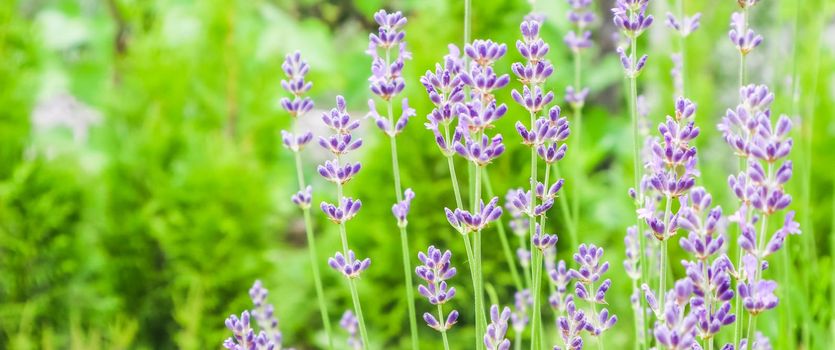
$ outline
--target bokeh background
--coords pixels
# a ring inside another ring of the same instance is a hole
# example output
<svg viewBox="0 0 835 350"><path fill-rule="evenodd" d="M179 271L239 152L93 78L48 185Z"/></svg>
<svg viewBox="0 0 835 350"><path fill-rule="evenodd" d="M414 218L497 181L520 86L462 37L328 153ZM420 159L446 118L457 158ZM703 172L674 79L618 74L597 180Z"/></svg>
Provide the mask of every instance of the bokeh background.
<svg viewBox="0 0 835 350"><path fill-rule="evenodd" d="M407 39L415 59L406 63L407 95L419 114L400 137L403 183L417 192L410 220L411 255L431 244L453 250L457 267L466 271L463 248L439 208L454 204L445 164L421 122L431 106L417 79L447 52L447 43L462 44L463 2L446 0L357 1L221 0L9 0L0 2L0 349L215 349L227 336L223 318L251 306L246 292L256 278L263 280L277 309L286 343L300 349L320 348L324 342L311 279L301 214L288 199L296 191L292 156L281 147L278 132L292 122L279 108L281 63L285 54L299 49L310 64L316 110L305 117L316 127L320 110L333 107L335 95L344 94L355 117L365 116L370 59L364 52L373 12L380 8L403 11L409 18ZM750 57L749 81L769 85L776 94L775 111L795 118L795 178L789 183L804 234L790 238L787 264L773 263L774 274L787 274L792 283L780 286L781 308L760 319L759 326L782 349L793 336L803 349L829 349L835 338L833 316L835 189L835 120L832 116L835 96L835 5L827 0L786 1L763 0L752 12L752 25L766 40ZM608 11L611 0L594 1L600 19L594 31L595 47L586 54L584 78L591 91L580 149L571 149L565 162L585 173L584 186L576 192L581 207L580 240L605 246L614 286L608 301L622 320L606 339L614 349L631 344L630 283L622 269L624 228L634 223L634 209L625 192L632 182L631 132ZM362 212L348 227L353 249L373 259L372 268L364 275L359 288L375 349L405 349L408 331L398 236L391 214L391 167L382 135L366 121L362 154L364 169L348 190L365 203ZM688 38L688 96L698 103L699 145L703 175L700 180L726 208L733 208L725 179L737 162L714 128L726 109L737 102L737 54L726 36L735 0L686 1L687 12L703 11L702 28ZM651 12L659 19L640 44L650 56L649 67L638 80L654 125L672 110L671 54L676 40L661 21L670 5L665 0L652 0ZM532 10L529 1L474 1L473 38L491 38L512 48L496 66L504 73L519 56L513 49L521 19ZM489 169L497 194L526 183L527 160L511 126L524 113L509 97L517 82L497 95L511 110L498 125L511 149ZM563 0L538 0L533 7L547 18L544 33L557 71L547 85L560 94L573 75L570 54L562 44L567 6ZM351 303L343 282L323 261L339 246L337 231L314 211L326 292L334 322ZM501 303L512 304L512 284L493 229L485 233L485 276ZM450 333L454 349L466 349L473 338L468 273L454 279L464 322ZM315 201L333 198L333 187L314 176L315 165L324 157L315 146L306 149L305 174L313 184ZM436 332L420 327L423 349L440 347ZM560 216L552 215L550 231L563 233ZM560 258L569 259L572 249L560 241ZM428 304L418 300L418 312L428 311ZM672 248L671 262L684 255ZM582 151L582 162L570 155ZM339 345L346 334L336 331Z"/></svg>

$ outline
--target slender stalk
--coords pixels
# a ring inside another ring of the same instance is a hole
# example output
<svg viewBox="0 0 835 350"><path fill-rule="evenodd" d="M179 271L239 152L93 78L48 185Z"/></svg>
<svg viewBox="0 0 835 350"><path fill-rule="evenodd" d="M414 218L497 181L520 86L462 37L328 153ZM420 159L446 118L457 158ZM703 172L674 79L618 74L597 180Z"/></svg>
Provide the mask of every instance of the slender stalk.
<svg viewBox="0 0 835 350"><path fill-rule="evenodd" d="M480 323L477 328L479 334L484 334L486 331L486 325L487 325L484 301L483 278L481 259L481 239L482 233L480 229L475 234L473 238L474 254L476 270L476 282L475 299L477 308L476 313L477 319ZM479 212L481 200L481 192L482 186L481 182L482 166L475 165L475 193L474 198L473 213Z"/></svg>
<svg viewBox="0 0 835 350"><path fill-rule="evenodd" d="M634 326L635 336L635 340L634 347L636 350L640 349L640 342L642 330L638 325L641 324L641 317L644 317L639 309L633 306ZM632 291L638 291L637 280L632 279Z"/></svg>
<svg viewBox="0 0 835 350"><path fill-rule="evenodd" d="M400 235L402 251L407 303L409 314L409 318L411 341L413 350L419 350L417 321L415 307L414 289L412 281L412 271L409 252L408 237L406 227L400 227ZM397 146L395 135L389 135L390 143L395 194L398 203L403 200L403 194L401 185ZM394 127L395 124L392 101L390 99L386 101L387 107L387 112L390 125ZM390 65L390 48L386 50L386 65Z"/></svg>
<svg viewBox="0 0 835 350"><path fill-rule="evenodd" d="M637 81L635 76L629 76L629 104L633 135L633 157L634 189L640 193L640 177L641 169L640 144L637 105ZM642 260L646 259L646 238L644 234L644 223L640 217L636 216L636 226L638 230L639 244L639 251ZM648 321L648 317L642 317L643 321L642 342L646 348L650 345L647 338ZM636 61L636 50L637 42L636 38L630 37L630 58L634 65ZM647 264L641 261L641 285L647 282L649 274ZM639 298L641 310L645 310L645 298ZM642 195L635 201L636 207L640 207L643 200Z"/></svg>
<svg viewBox="0 0 835 350"><path fill-rule="evenodd" d="M358 323L364 348L368 350L369 344L367 330L365 324L356 284L356 280L353 278L348 278L348 282L356 315L358 320ZM349 249L347 237L347 232L345 223L344 221L339 224L339 231L343 250L343 254L347 259ZM343 184L337 181L337 201L341 201L343 197ZM341 161L340 157L337 155L336 162L338 168Z"/></svg>
<svg viewBox="0 0 835 350"><path fill-rule="evenodd" d="M687 86L686 71L687 73L686 58L687 53L686 48L686 40L685 36L680 33L679 34L680 61L681 67L681 73L680 71L681 79L681 95L686 97ZM677 6L678 10L679 20L683 22L685 17L684 0L677 0Z"/></svg>
<svg viewBox="0 0 835 350"><path fill-rule="evenodd" d="M747 71L746 53L740 52L740 58L739 81L739 86L742 87L747 83L747 79L746 75ZM748 29L748 8L744 7L742 10L743 16L743 26L741 35L745 35Z"/></svg>
<svg viewBox="0 0 835 350"><path fill-rule="evenodd" d="M570 232L576 232L579 225L580 214L579 207L579 200L582 186L581 183L584 179L584 167L581 146L581 142L583 118L582 106L576 106L574 110L575 123L572 152L576 160L576 165L574 175L573 193L571 211L573 218L569 224L571 227ZM574 84L576 90L580 91L582 62L580 53L575 51L573 55L574 65Z"/></svg>
<svg viewBox="0 0 835 350"><path fill-rule="evenodd" d="M442 327L440 332L441 332L445 350L449 350L450 349L447 336L445 327ZM446 322L444 321L445 319L443 313L443 309L442 304L438 304L437 306L438 312L438 317L439 322Z"/></svg>
<svg viewBox="0 0 835 350"><path fill-rule="evenodd" d="M541 291L541 284L542 278L541 274L542 270L542 251L539 250L532 247L533 275L533 288L532 293L534 297L532 310L533 316L531 324L532 329L531 350L537 350L542 348L541 319L541 308L539 295Z"/></svg>
<svg viewBox="0 0 835 350"><path fill-rule="evenodd" d="M461 236L464 240L468 261L470 269L474 292L478 289L477 273L472 245L467 234ZM475 349L480 349L484 347L481 338L484 333L480 333L478 328L480 324L478 309L479 306L477 296L476 297L474 309L475 313L476 330L475 339Z"/></svg>
<svg viewBox="0 0 835 350"><path fill-rule="evenodd" d="M352 298L355 307L355 311L357 318L362 341L364 349L369 349L370 345L363 314L356 285L356 279L350 278L348 280Z"/></svg>
<svg viewBox="0 0 835 350"><path fill-rule="evenodd" d="M568 202L565 196L561 195L558 197L561 211L565 225L568 231L570 241L566 242L565 245L571 247L577 245L577 227L575 227L571 212L569 206ZM558 162L554 162L552 166L553 170L557 179L561 177L559 165Z"/></svg>
<svg viewBox="0 0 835 350"><path fill-rule="evenodd" d="M503 221L500 217L497 221L498 232L500 241L505 258L513 280L517 290L523 290L523 285L518 273L516 264L509 243ZM488 173L486 168L482 170L483 181L487 196L491 198L495 196Z"/></svg>
<svg viewBox="0 0 835 350"><path fill-rule="evenodd" d="M756 315L752 314L751 314L749 318L748 328L747 333L747 342L746 346L747 350L752 350L754 341L754 333L756 326Z"/></svg>
<svg viewBox="0 0 835 350"><path fill-rule="evenodd" d="M314 278L314 284L317 296L317 300L323 325L328 341L328 349L333 349L333 340L331 332L331 325L327 308L327 304L325 300L322 282L318 264L319 259L313 230L313 226L309 207L302 208L304 217L306 237L308 242L308 250L311 267ZM295 163L298 180L299 190L303 191L306 187L303 174L301 158L299 152L294 152Z"/></svg>
<svg viewBox="0 0 835 350"><path fill-rule="evenodd" d="M455 193L456 204L458 208L464 208L463 203L461 196L458 182L452 156L447 156L448 166L450 172L451 182L452 180L454 195Z"/></svg>
<svg viewBox="0 0 835 350"><path fill-rule="evenodd" d="M663 308L666 291L666 279L667 273L666 268L668 259L667 254L669 238L667 235L668 228L670 223L669 218L671 215L672 198L668 195L666 198L666 203L664 216L663 220L664 224L664 238L661 244L661 255L659 279L659 285L657 294L659 301L659 306Z"/></svg>

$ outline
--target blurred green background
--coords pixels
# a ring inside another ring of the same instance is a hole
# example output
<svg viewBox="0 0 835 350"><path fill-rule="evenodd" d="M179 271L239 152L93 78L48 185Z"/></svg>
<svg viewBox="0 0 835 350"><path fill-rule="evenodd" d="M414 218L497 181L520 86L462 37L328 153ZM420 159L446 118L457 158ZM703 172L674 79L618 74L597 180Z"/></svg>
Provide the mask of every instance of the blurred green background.
<svg viewBox="0 0 835 350"><path fill-rule="evenodd" d="M319 109L332 108L336 94L344 94L355 117L365 116L370 59L364 52L373 12L380 8L403 11L409 18L407 41L415 59L406 63L407 95L419 114L400 137L403 183L417 192L410 220L411 257L430 244L453 250L459 271L467 270L462 245L438 208L454 205L445 164L422 123L431 106L417 79L446 53L448 43L462 44L463 1L433 0L292 1L286 0L9 0L0 2L0 349L213 349L228 336L222 319L251 306L246 292L256 278L263 280L277 309L286 343L300 349L320 348L324 343L307 257L302 216L288 199L296 191L292 156L281 147L278 131L292 122L278 106L284 54L299 49L311 65L312 95ZM765 36L765 43L750 56L749 81L769 85L777 96L774 110L795 118L795 178L789 183L804 235L790 237L788 264L773 263L772 279L785 272L793 283L780 286L781 307L759 319L759 327L782 349L790 336L800 341L800 348L829 349L834 340L833 289L835 125L832 115L835 96L835 7L829 0L765 1L752 10L752 26ZM594 1L599 18L583 75L591 90L580 150L571 149L565 162L588 174L580 191L581 240L606 247L614 285L608 300L621 321L606 339L614 348L631 345L630 283L622 269L624 230L634 222L634 209L625 192L632 182L631 133L623 93L622 71L615 57L608 1ZM398 236L389 208L394 201L389 156L382 135L366 121L363 171L347 190L366 205L348 228L353 248L374 262L359 284L374 349L405 349L408 331ZM736 104L737 54L726 36L735 1L686 1L687 12L703 11L702 28L688 38L688 96L698 103L699 149L704 174L700 180L726 208L732 208L725 179L737 162L714 128L726 108ZM640 46L650 54L649 67L639 80L641 94L646 96L653 125L673 110L670 52L677 46L662 21L668 2L653 0L651 11L658 20ZM520 57L513 49L520 21L532 10L529 1L474 1L473 35L509 44L509 54L496 65L504 73ZM489 169L497 194L526 183L527 160L511 126L524 112L511 101L510 87L496 94L511 110L498 124L510 151ZM557 70L549 85L559 97L574 73L561 39L568 27L564 0L538 0L534 9L547 17L544 34ZM334 322L351 303L343 282L323 261L339 246L337 231L315 212L326 294ZM512 303L512 284L493 229L485 233L485 275L503 305ZM473 338L468 274L462 273L453 282L460 291L455 303L465 320L450 333L454 349L465 349ZM306 175L315 187L314 202L333 198L333 187L314 176L315 165L324 157L314 145L306 150ZM422 348L439 348L439 335L421 325ZM552 215L551 232L564 232L558 215ZM560 241L560 258L570 259L571 248ZM670 261L685 257L675 244ZM312 125L318 123L318 110L306 116ZM429 311L428 303L418 300L418 312ZM582 151L582 163L570 156ZM339 345L347 335L336 331Z"/></svg>

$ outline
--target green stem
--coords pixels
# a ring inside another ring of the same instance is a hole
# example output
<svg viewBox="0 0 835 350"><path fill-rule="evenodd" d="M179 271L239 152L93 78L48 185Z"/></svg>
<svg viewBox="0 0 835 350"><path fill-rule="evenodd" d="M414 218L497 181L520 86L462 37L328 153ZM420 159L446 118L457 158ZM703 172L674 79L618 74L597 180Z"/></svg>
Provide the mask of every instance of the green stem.
<svg viewBox="0 0 835 350"><path fill-rule="evenodd" d="M541 274L542 268L542 260L543 252L532 246L533 276L533 288L532 293L534 296L532 311L533 318L531 324L532 333L530 350L538 350L542 348L541 319L541 308L539 295L541 291L541 282L542 278Z"/></svg>
<svg viewBox="0 0 835 350"><path fill-rule="evenodd" d="M686 76L687 78L686 57L687 54L686 49L686 40L685 36L680 33L679 34L680 57L681 69L680 75L681 81L681 96L686 96L687 87L686 83L687 81ZM684 4L684 0L678 0L677 3L678 6L679 20L683 22L685 18Z"/></svg>
<svg viewBox="0 0 835 350"><path fill-rule="evenodd" d="M483 333L480 333L478 328L480 324L478 309L479 311L479 302L476 291L478 290L477 271L474 255L471 243L467 234L463 234L462 237L464 239L468 262L470 269L474 293L476 294L474 303L474 307L476 327L475 341L476 345L475 348L479 349L483 348L483 344L482 339Z"/></svg>
<svg viewBox="0 0 835 350"><path fill-rule="evenodd" d="M640 177L641 169L640 144L637 105L637 82L635 76L629 76L629 104L633 135L633 156L634 190L640 191ZM646 259L646 238L644 234L644 222L636 214L636 226L638 230L639 244L639 252L642 260ZM649 327L648 322L648 317L642 317L643 321L642 328L642 342L646 348L650 347L647 335ZM630 40L630 54L631 62L636 63L636 52L637 40L633 37ZM641 284L647 283L648 273L648 265L641 260ZM641 207L643 199L642 196L638 191L639 195L635 203L636 207ZM639 298L641 310L645 310L645 298Z"/></svg>
<svg viewBox="0 0 835 350"><path fill-rule="evenodd" d="M739 81L739 86L741 87L745 86L747 77L746 78L747 69L746 58L747 54L740 51L740 58ZM742 35L745 35L748 29L748 8L744 7L742 10L743 14L743 22Z"/></svg>
<svg viewBox="0 0 835 350"><path fill-rule="evenodd" d="M323 325L328 341L328 349L333 349L333 340L331 332L331 325L324 295L323 286L319 269L318 260L319 262L318 252L313 231L313 226L309 207L302 207L304 217L306 237L308 242L308 250L311 267L314 279L314 284L317 295L317 300ZM300 191L303 191L306 187L303 174L301 158L299 152L294 152L298 181Z"/></svg>
<svg viewBox="0 0 835 350"><path fill-rule="evenodd" d="M475 291L475 298L477 307L476 314L480 323L478 330L478 334L485 334L487 323L485 310L482 265L482 249L481 239L482 233L479 229L473 237L474 255L476 268L477 288ZM473 213L480 212L480 206L482 201L481 196L482 185L481 181L482 167L475 164L475 193L474 198Z"/></svg>
<svg viewBox="0 0 835 350"><path fill-rule="evenodd" d="M585 176L581 146L582 127L583 123L582 112L582 106L578 106L574 108L575 124L573 135L573 146L571 151L574 156L576 164L575 168L573 185L571 213L573 217L572 221L568 223L571 227L570 232L575 232L579 226L580 213L579 206L579 200L583 181ZM575 70L574 75L574 79L575 89L580 90L581 78L582 62L580 53L575 51L573 55L574 65Z"/></svg>
<svg viewBox="0 0 835 350"><path fill-rule="evenodd" d="M508 267L517 290L523 290L523 285L518 272L514 257L508 240L506 231L501 216L497 221L499 237ZM488 173L486 168L482 170L483 181L487 196L491 198L495 196Z"/></svg>
<svg viewBox="0 0 835 350"><path fill-rule="evenodd" d="M440 332L441 332L445 350L449 350L450 349L446 332L446 327L442 304L438 304L437 306L438 312L438 320L443 326Z"/></svg>
<svg viewBox="0 0 835 350"><path fill-rule="evenodd" d="M558 196L561 211L565 225L568 231L569 235L569 241L564 243L566 246L571 247L575 246L578 243L575 223L569 210L569 205L565 196ZM560 169L556 161L552 166L556 178L561 178Z"/></svg>
<svg viewBox="0 0 835 350"><path fill-rule="evenodd" d="M350 277L348 280L352 298L359 326L359 328L364 349L370 349L370 345L363 314L356 285L356 279Z"/></svg>
<svg viewBox="0 0 835 350"><path fill-rule="evenodd" d="M666 199L665 211L663 220L664 226L663 241L661 242L661 246L659 284L657 296L659 300L659 305L663 308L666 291L666 279L667 273L666 268L668 259L667 254L669 238L667 235L667 231L669 231L669 218L671 214L672 198L668 195Z"/></svg>
<svg viewBox="0 0 835 350"><path fill-rule="evenodd" d="M756 326L756 319L757 319L756 315L752 314L751 314L749 318L748 328L747 333L747 345L746 343L747 350L752 350L753 345L754 341L754 333Z"/></svg>

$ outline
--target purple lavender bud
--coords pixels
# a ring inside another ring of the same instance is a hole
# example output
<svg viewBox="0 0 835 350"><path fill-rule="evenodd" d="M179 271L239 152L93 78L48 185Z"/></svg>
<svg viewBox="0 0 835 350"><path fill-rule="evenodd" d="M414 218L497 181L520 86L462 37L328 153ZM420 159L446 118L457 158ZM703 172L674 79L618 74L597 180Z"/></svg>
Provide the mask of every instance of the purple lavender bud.
<svg viewBox="0 0 835 350"><path fill-rule="evenodd" d="M319 174L329 182L344 184L351 180L361 169L361 163L347 163L343 165L339 164L338 160L330 160L317 167Z"/></svg>
<svg viewBox="0 0 835 350"><path fill-rule="evenodd" d="M536 224L535 232L531 239L532 246L538 249L543 252L549 248L553 247L558 241L558 237L555 235L543 234L541 228L539 224Z"/></svg>
<svg viewBox="0 0 835 350"><path fill-rule="evenodd" d="M443 327L434 316L430 313L427 312L423 314L423 316L424 320L428 326L438 331L444 330L443 329Z"/></svg>
<svg viewBox="0 0 835 350"><path fill-rule="evenodd" d="M533 298L528 288L515 293L514 296L515 302L513 311L511 315L511 323L515 332L519 333L523 332L529 321L529 309L533 303Z"/></svg>
<svg viewBox="0 0 835 350"><path fill-rule="evenodd" d="M626 235L624 239L626 258L624 261L624 267L630 279L637 280L640 278L641 271L639 266L641 259L639 248L639 243L638 230L636 226L630 226L627 230Z"/></svg>
<svg viewBox="0 0 835 350"><path fill-rule="evenodd" d="M327 112L322 114L322 120L324 124L339 134L347 134L359 127L359 121L351 120L350 116L347 112L347 106L343 96L336 96L336 107Z"/></svg>
<svg viewBox="0 0 835 350"><path fill-rule="evenodd" d="M339 224L341 224L352 219L359 211L362 205L360 200L354 200L353 198L343 197L339 206L338 207L332 204L323 201L320 205L321 209L332 222Z"/></svg>
<svg viewBox="0 0 835 350"><path fill-rule="evenodd" d="M461 74L461 80L463 83L471 88L475 99L482 101L491 101L495 99L491 96L493 91L505 87L510 81L508 74L497 76L492 67L484 67L474 66L471 71Z"/></svg>
<svg viewBox="0 0 835 350"><path fill-rule="evenodd" d="M532 91L527 85L523 87L523 91L521 94L515 89L511 91L513 99L531 113L537 113L539 112L554 99L554 94L550 91L544 94L541 87L537 86L536 85Z"/></svg>
<svg viewBox="0 0 835 350"><path fill-rule="evenodd" d="M497 44L490 40L475 40L473 43L465 45L464 50L465 54L471 58L477 65L484 67L491 65L505 54L507 50L506 44Z"/></svg>
<svg viewBox="0 0 835 350"><path fill-rule="evenodd" d="M686 37L699 28L700 25L701 13L697 13L691 17L685 16L681 22L671 13L667 12L667 19L665 23L670 27L678 32L681 36Z"/></svg>
<svg viewBox="0 0 835 350"><path fill-rule="evenodd" d="M353 251L348 249L347 259L341 252L338 252L332 257L328 259L328 265L335 270L340 272L347 278L359 278L361 273L366 270L367 270L371 262L369 258L366 258L362 260L357 260Z"/></svg>
<svg viewBox="0 0 835 350"><path fill-rule="evenodd" d="M574 296L570 295L566 297L565 304L566 315L558 317L557 324L559 329L559 333L563 341L566 345L566 350L579 350L583 348L583 341L581 336L582 332L592 329L583 311L576 308L573 297Z"/></svg>
<svg viewBox="0 0 835 350"><path fill-rule="evenodd" d="M617 0L615 6L612 10L613 17L613 21L616 27L627 37L636 38L642 34L653 22L653 15L646 15L648 0Z"/></svg>
<svg viewBox="0 0 835 350"><path fill-rule="evenodd" d="M769 280L760 280L742 284L739 287L739 294L742 299L743 305L750 314L756 315L764 311L772 309L776 307L779 301L774 292L777 286L776 282Z"/></svg>
<svg viewBox="0 0 835 350"><path fill-rule="evenodd" d="M298 152L308 143L312 140L313 136L312 132L304 132L299 135L295 135L282 129L281 133L282 137L282 142L284 146L294 152Z"/></svg>
<svg viewBox="0 0 835 350"><path fill-rule="evenodd" d="M346 310L341 318L339 322L340 327L345 330L348 334L348 338L347 342L350 349L355 350L362 350L362 343L359 334L359 325L358 321L356 317L351 310Z"/></svg>
<svg viewBox="0 0 835 350"><path fill-rule="evenodd" d="M577 92L573 86L567 86L564 99L568 103L575 109L579 109L583 107L586 99L589 93L589 88L584 88Z"/></svg>
<svg viewBox="0 0 835 350"><path fill-rule="evenodd" d="M375 21L379 26L378 33L369 35L370 44L369 49L376 52L376 48L379 47L386 49L393 47L402 43L405 37L405 33L401 30L407 24L407 19L403 16L401 12L389 13L384 10L380 10L373 15Z"/></svg>
<svg viewBox="0 0 835 350"><path fill-rule="evenodd" d="M361 147L362 143L362 139L354 139L351 134L335 134L328 137L319 137L319 145L333 154L338 157L346 154Z"/></svg>
<svg viewBox="0 0 835 350"><path fill-rule="evenodd" d="M459 128L465 129L471 133L477 133L493 127L493 123L505 115L508 107L504 104L498 105L493 100L485 106L478 100L463 104L459 104L457 110L459 118Z"/></svg>
<svg viewBox="0 0 835 350"><path fill-rule="evenodd" d="M637 62L633 62L630 57L627 56L623 48L618 48L617 53L619 54L621 63L624 69L625 73L627 77L632 78L639 76L640 73L644 67L648 59L648 55L644 55L637 60Z"/></svg>
<svg viewBox="0 0 835 350"><path fill-rule="evenodd" d="M404 191L404 199L397 203L392 206L392 212L396 219L399 227L405 228L408 222L407 219L410 209L411 203L415 196L413 191L409 188Z"/></svg>
<svg viewBox="0 0 835 350"><path fill-rule="evenodd" d="M608 262L600 262L603 254L603 248L595 246L594 244L581 244L578 249L578 252L573 255L574 260L580 265L579 270L571 269L570 273L573 278L579 279L585 283L593 283L599 280L600 276L608 270L609 266Z"/></svg>
<svg viewBox="0 0 835 350"><path fill-rule="evenodd" d="M508 321L511 315L511 311L509 307L504 307L500 314L498 305L492 305L490 309L490 316L491 322L487 327L486 332L484 335L484 344L488 349L503 350L507 350L510 348L511 342L505 338L508 327Z"/></svg>
<svg viewBox="0 0 835 350"><path fill-rule="evenodd" d="M305 189L298 192L291 197L292 202L301 208L304 209L310 208L311 203L312 199L312 187L308 185Z"/></svg>
<svg viewBox="0 0 835 350"><path fill-rule="evenodd" d="M581 33L583 34L578 34L573 31L569 31L564 37L563 41L569 49L576 53L580 53L584 49L591 47L592 44L591 39L591 31L585 31Z"/></svg>
<svg viewBox="0 0 835 350"><path fill-rule="evenodd" d="M392 128L390 120L379 115L377 111L376 106L373 100L368 100L369 112L366 118L374 118L376 126L390 137L395 137L405 128L410 118L416 115L415 109L409 107L408 103L408 99L404 98L402 102L401 114Z"/></svg>
<svg viewBox="0 0 835 350"><path fill-rule="evenodd" d="M746 55L755 48L761 44L763 40L762 36L758 35L752 29L747 28L743 14L739 12L733 12L731 20L731 28L728 35L733 44L734 44L742 55Z"/></svg>
<svg viewBox="0 0 835 350"><path fill-rule="evenodd" d="M467 135L469 133L465 133L464 142L455 142L454 149L456 153L479 166L483 167L489 164L495 159L499 157L505 150L502 140L502 136L498 134L491 139L486 135L482 135L481 141L475 140Z"/></svg>
<svg viewBox="0 0 835 350"><path fill-rule="evenodd" d="M305 77L309 70L309 66L301 57L301 55L298 51L292 54L288 54L281 66L287 78L286 80L281 80L281 87L295 97L292 101L286 98L281 99L282 107L294 117L301 115L309 111L313 106L312 101L306 97L302 98L302 95L309 91L312 86L312 82L306 82Z"/></svg>
<svg viewBox="0 0 835 350"><path fill-rule="evenodd" d="M533 62L521 63L517 62L512 64L511 69L518 79L523 85L540 85L544 84L548 77L552 75L554 71L553 65L548 62L541 61L534 63Z"/></svg>

